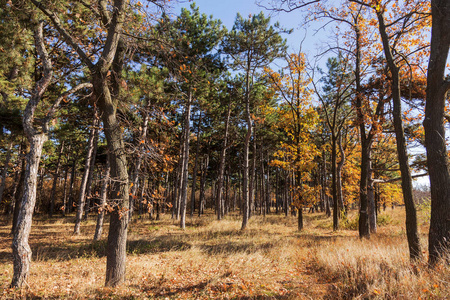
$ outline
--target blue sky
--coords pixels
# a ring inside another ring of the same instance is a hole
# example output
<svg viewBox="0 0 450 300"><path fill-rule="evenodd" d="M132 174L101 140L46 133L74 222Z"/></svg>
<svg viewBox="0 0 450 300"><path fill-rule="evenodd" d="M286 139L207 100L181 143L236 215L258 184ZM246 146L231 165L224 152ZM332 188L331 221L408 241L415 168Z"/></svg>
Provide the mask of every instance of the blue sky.
<svg viewBox="0 0 450 300"><path fill-rule="evenodd" d="M180 3L173 4L173 8L172 13L176 15L180 12L182 7L189 7L192 2L195 2L200 9L200 12L210 15L217 19L220 19L230 31L235 21L236 14L239 12L242 16L246 17L252 14L256 14L262 11L267 15L271 15L272 23L278 21L283 28L295 30L292 34L283 36L288 40L289 52L298 52L300 48L300 43L304 38L306 32L306 39L302 47L303 52L305 52L309 55L314 55L316 52L316 46L320 45L320 40L325 38L325 34L313 35L314 31L310 29L306 31L299 27L303 19L300 11L296 11L289 13L279 12L281 13L274 14L257 5L254 0L198 0L196 1L179 1Z"/></svg>

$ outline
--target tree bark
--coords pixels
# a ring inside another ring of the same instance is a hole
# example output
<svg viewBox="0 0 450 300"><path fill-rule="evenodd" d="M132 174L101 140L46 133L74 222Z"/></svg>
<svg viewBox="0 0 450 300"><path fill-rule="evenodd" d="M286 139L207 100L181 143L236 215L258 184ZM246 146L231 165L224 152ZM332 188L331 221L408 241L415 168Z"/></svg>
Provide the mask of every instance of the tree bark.
<svg viewBox="0 0 450 300"><path fill-rule="evenodd" d="M21 167L19 178L14 194L14 198L13 201L15 202L13 214L13 221L11 231L11 235L13 235L17 226L17 222L21 205L21 201L23 193L23 189L25 177L26 165L26 158L24 154L20 153Z"/></svg>
<svg viewBox="0 0 450 300"><path fill-rule="evenodd" d="M108 185L110 182L110 169L109 160L107 160L105 174L103 180L101 189L100 200L98 208L98 212L95 232L93 240L96 241L100 240L102 234L103 226L105 211L107 200L107 193Z"/></svg>
<svg viewBox="0 0 450 300"><path fill-rule="evenodd" d="M326 190L328 185L327 177L327 173L326 166L327 165L326 160L326 154L324 149L322 152L323 163L322 176L322 192L324 204L325 212L327 217L330 217L331 215L330 203L328 197Z"/></svg>
<svg viewBox="0 0 450 300"><path fill-rule="evenodd" d="M55 204L56 193L57 183L59 176L61 164L61 159L64 149L64 141L62 141L60 147L57 161L54 175L53 180L52 188L50 197L49 210L49 218L52 218L53 216Z"/></svg>
<svg viewBox="0 0 450 300"><path fill-rule="evenodd" d="M130 194L130 199L129 218L131 222L132 216L134 211L135 201L139 180L141 164L142 164L142 154L144 150L144 146L146 141L147 133L148 129L149 117L148 111L145 111L145 115L143 124L139 139L139 144L136 162L135 161L134 169L131 182L132 182Z"/></svg>
<svg viewBox="0 0 450 300"><path fill-rule="evenodd" d="M46 133L35 134L37 133L29 134L30 150L26 157L27 163L24 178L24 190L22 195L20 208L18 212L17 224L13 233L14 234L12 246L13 251L14 273L11 285L13 287L21 287L25 284L29 271L31 260L31 249L28 243L28 240L31 229L33 211L35 206L36 198L37 176L43 145L46 140Z"/></svg>
<svg viewBox="0 0 450 300"><path fill-rule="evenodd" d="M257 189L256 184L257 186L256 166L257 152L256 131L256 126L254 126L253 131L252 156L251 163L249 169L249 220L256 211L256 193Z"/></svg>
<svg viewBox="0 0 450 300"><path fill-rule="evenodd" d="M66 163L64 173L64 177L63 196L63 205L61 210L63 218L64 217L65 217L67 209L67 183L69 168L69 166L66 161ZM70 144L69 146L69 150L70 150ZM67 151L69 152L71 151Z"/></svg>
<svg viewBox="0 0 450 300"><path fill-rule="evenodd" d="M332 132L332 136L331 159L332 184L333 206L333 230L335 231L339 229L339 205L337 187L337 158L336 160L337 152L337 138L334 132Z"/></svg>
<svg viewBox="0 0 450 300"><path fill-rule="evenodd" d="M432 266L437 263L441 255L450 248L450 177L445 134L444 119L446 100L450 86L450 79L445 78L447 58L449 54L450 40L450 5L449 1L443 0L431 0L432 23L430 57L428 68L425 115L425 119L423 124L425 129L425 143L427 155L427 165L430 178L431 200L431 215L429 235L429 262Z"/></svg>
<svg viewBox="0 0 450 300"><path fill-rule="evenodd" d="M210 151L209 144L208 147L206 158L202 158L202 167L201 174L202 172L200 183L200 189L199 206L199 210L198 215L199 217L203 214L205 205L205 200L206 202L205 195L206 187L205 187L207 175L207 171L209 166Z"/></svg>
<svg viewBox="0 0 450 300"><path fill-rule="evenodd" d="M406 227L409 250L411 259L417 259L421 257L421 249L417 226L417 220L415 204L413 198L413 191L411 174L409 166L406 142L403 125L401 105L400 75L400 69L396 63L392 52L382 11L378 11L377 14L380 33L386 58L391 75L391 85L393 105L393 120L396 138L397 152L401 172L403 199L405 204L406 216Z"/></svg>
<svg viewBox="0 0 450 300"><path fill-rule="evenodd" d="M71 213L73 209L74 199L74 192L73 194L74 189L76 174L76 162L77 158L76 155L73 159L71 174L68 197L68 204L66 208L66 212L67 214Z"/></svg>
<svg viewBox="0 0 450 300"><path fill-rule="evenodd" d="M91 192L92 186L92 182L94 175L94 170L95 166L98 147L99 129L95 127L94 146L94 147L91 159L89 173L86 186L86 197L84 211L83 220L87 220L91 207L91 199L92 197ZM98 120L97 123L96 127L98 127ZM94 117L97 118L97 116Z"/></svg>
<svg viewBox="0 0 450 300"><path fill-rule="evenodd" d="M346 157L344 149L342 143L342 131L339 135L338 142L339 151L340 155L340 159L338 164L337 167L337 175L336 173L337 178L336 182L337 186L337 198L339 205L340 214L339 215L338 217L342 217L340 215L343 211L345 213L344 201L343 197L342 184L342 171L345 163Z"/></svg>
<svg viewBox="0 0 450 300"><path fill-rule="evenodd" d="M89 135L87 151L83 175L81 183L77 208L76 218L73 235L80 235L80 230L82 218L84 210L86 195L86 188L88 180L93 151L94 151L94 142L96 134L96 124L97 120L94 120L94 123Z"/></svg>
<svg viewBox="0 0 450 300"><path fill-rule="evenodd" d="M243 194L243 218L242 222L241 231L246 229L249 217L250 204L249 185L249 149L250 141L252 134L252 122L250 112L250 88L249 69L246 75L246 84L245 107L245 114L247 126L247 130L244 142L243 168L243 188L242 186Z"/></svg>
<svg viewBox="0 0 450 300"><path fill-rule="evenodd" d="M182 179L181 190L180 213L180 227L184 230L186 226L186 213L187 201L188 179L188 169L189 157L190 135L190 119L192 103L192 94L189 90L188 100L186 104L185 111L184 137L183 141L184 143L183 147L182 164Z"/></svg>
<svg viewBox="0 0 450 300"><path fill-rule="evenodd" d="M21 168L15 170L13 178L14 185L13 186L13 191L11 196L11 200L5 207L5 214L9 216L14 212L15 202L15 197L19 183L19 180L22 169L21 163L22 163L22 154L21 156L22 150L22 144L20 144L18 153L17 157L17 161L16 165L21 167Z"/></svg>
<svg viewBox="0 0 450 300"><path fill-rule="evenodd" d="M372 167L372 163L370 163L369 171L368 176L368 185L367 196L368 204L369 224L370 232L374 234L377 232L377 220L376 211L375 200L374 185Z"/></svg>
<svg viewBox="0 0 450 300"><path fill-rule="evenodd" d="M116 35L110 49L111 53L107 54L115 58L112 63L113 75L113 96L108 85L107 75L110 68L100 64L97 68L98 72L94 74L93 81L95 95L98 101L108 148L109 154L111 181L109 196L113 210L110 215L110 225L108 234L106 274L105 285L113 287L121 284L125 281L126 261L126 249L127 233L129 217L128 211L129 207L129 188L127 166L126 151L121 127L117 117L117 107L119 100L119 87L121 83L121 76L125 51L125 47L119 39L119 34L124 17L124 1L116 1L114 3L115 9L108 34Z"/></svg>
<svg viewBox="0 0 450 300"><path fill-rule="evenodd" d="M370 153L371 143L369 139L367 139L365 125L365 121L362 104L362 91L360 74L361 76L361 39L359 26L357 23L354 27L356 38L356 62L355 71L356 93L356 109L360 132L361 148L361 163L360 186L360 200L359 223L359 234L360 238L370 238L370 233L367 206L367 193L368 175L370 159Z"/></svg>
<svg viewBox="0 0 450 300"><path fill-rule="evenodd" d="M196 152L195 157L194 168L192 177L191 200L191 210L190 214L191 218L194 216L195 206L195 197L197 180L198 166L198 162L200 150L200 141L201 143L200 136L200 131L202 119L202 112L200 112L197 129L197 135Z"/></svg>
<svg viewBox="0 0 450 300"><path fill-rule="evenodd" d="M35 46L43 65L43 73L42 77L35 85L23 114L22 121L25 133L30 145L30 149L26 157L27 163L24 176L24 190L22 195L20 208L18 211L17 224L13 233L12 251L13 253L13 266L14 272L11 284L11 287L20 288L25 284L29 271L31 260L31 249L28 243L29 234L31 230L32 218L36 200L37 175L42 152L43 145L47 138L46 131L47 127L44 123L41 133L33 127L33 123L35 116L35 111L43 95L50 83L53 75L51 62L44 45L43 28L43 22L39 22L34 31Z"/></svg>
<svg viewBox="0 0 450 300"><path fill-rule="evenodd" d="M224 205L223 196L223 183L224 179L225 161L227 148L229 147L228 142L228 138L229 124L231 113L231 103L229 103L228 106L227 114L225 122L225 128L223 144L221 151L219 161L220 159L219 168L218 180L217 184L218 184L217 190L218 188L217 194L218 192L217 199L217 219L220 220L223 218L223 203Z"/></svg>

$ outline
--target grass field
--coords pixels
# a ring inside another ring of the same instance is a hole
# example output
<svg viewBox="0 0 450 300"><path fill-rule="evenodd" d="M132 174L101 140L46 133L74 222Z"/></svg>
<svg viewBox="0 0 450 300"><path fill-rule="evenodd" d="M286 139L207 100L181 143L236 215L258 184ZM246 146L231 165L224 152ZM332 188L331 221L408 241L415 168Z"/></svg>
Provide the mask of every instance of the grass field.
<svg viewBox="0 0 450 300"><path fill-rule="evenodd" d="M408 258L403 207L398 207L393 210L389 209L379 216L380 224L377 235L373 235L370 240L360 240L356 230L331 231L331 220L320 213L312 214L305 213L305 231L297 232L296 218L272 215L251 217L247 231L240 231L241 220L238 215L226 217L223 221L216 221L212 215L187 220L187 230L181 231L168 214L159 221L137 220L130 224L127 263L127 279L124 285L115 289L103 287L106 261L105 254L106 236L100 242L92 243L95 224L92 219L82 225L82 236L72 236L73 218L45 220L38 217L34 220L30 241L33 251L33 260L26 288L19 290L8 289L12 274L12 263L10 225L4 218L0 225L0 269L1 299L23 298L52 299L267 299L450 299L450 269L448 264L443 264L432 270L428 269L424 261L411 264ZM425 250L428 230L423 214L419 211L422 245ZM345 228L354 228L355 222L350 215L350 221L345 223Z"/></svg>

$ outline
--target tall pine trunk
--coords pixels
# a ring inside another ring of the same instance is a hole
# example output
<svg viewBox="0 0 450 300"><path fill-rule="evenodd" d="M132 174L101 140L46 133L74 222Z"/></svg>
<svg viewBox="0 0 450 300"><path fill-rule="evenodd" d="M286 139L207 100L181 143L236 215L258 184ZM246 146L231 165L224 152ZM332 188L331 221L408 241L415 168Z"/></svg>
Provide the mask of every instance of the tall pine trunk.
<svg viewBox="0 0 450 300"><path fill-rule="evenodd" d="M368 206L369 224L370 232L375 234L376 232L377 234L377 221L376 208L375 201L374 184L372 166L372 162L370 162L370 164L368 176L368 188L367 192L368 198Z"/></svg>
<svg viewBox="0 0 450 300"><path fill-rule="evenodd" d="M144 151L144 146L146 141L147 133L148 129L149 117L148 111L146 111L142 128L139 138L139 144L136 162L135 161L134 170L132 175L131 184L130 197L129 218L131 222L133 214L135 207L135 200L137 197L137 189L139 181L140 175L140 170L142 162L142 154Z"/></svg>
<svg viewBox="0 0 450 300"><path fill-rule="evenodd" d="M188 169L189 157L190 135L190 119L192 103L192 94L189 90L188 101L185 108L185 123L184 125L185 129L184 131L182 163L182 179L181 186L180 217L180 226L184 231L186 224L186 212L187 202L188 180Z"/></svg>
<svg viewBox="0 0 450 300"><path fill-rule="evenodd" d="M333 208L333 230L335 231L339 229L339 202L338 198L337 175L337 137L334 131L332 133L331 162L332 182L332 186Z"/></svg>
<svg viewBox="0 0 450 300"><path fill-rule="evenodd" d="M223 198L223 189L224 175L225 165L226 151L228 147L228 138L229 124L231 113L231 103L228 104L227 116L225 122L225 127L224 138L222 147L219 160L220 160L219 167L218 181L217 202L217 219L220 220L224 217L222 214L224 210L223 207L224 203Z"/></svg>
<svg viewBox="0 0 450 300"><path fill-rule="evenodd" d="M344 149L342 143L342 131L339 135L338 142L339 151L340 155L340 159L338 164L337 167L336 179L337 189L337 197L339 205L339 209L340 209L338 217L340 217L342 212L346 213L345 211L343 195L342 186L342 172L345 162L346 158Z"/></svg>
<svg viewBox="0 0 450 300"><path fill-rule="evenodd" d="M111 91L107 78L109 68L99 66L98 71L93 78L94 92L98 102L102 118L109 156L111 183L109 197L113 210L110 215L110 222L107 245L106 258L106 274L105 285L113 287L123 283L125 279L126 263L126 245L129 216L127 212L129 208L129 184L128 179L126 151L121 127L117 115L118 98L121 82L121 76L124 62L125 48L124 42L117 37L117 50L112 65L112 69L114 74ZM117 19L112 21L120 22L119 18L123 19L123 15L119 15ZM118 11L122 10L117 8Z"/></svg>
<svg viewBox="0 0 450 300"><path fill-rule="evenodd" d="M85 203L86 197L86 189L89 175L90 167L92 160L92 155L94 151L94 143L96 132L96 124L97 120L94 120L93 126L91 129L88 141L87 151L83 175L81 183L80 188L79 196L77 206L76 218L73 235L80 235L80 230L82 218L84 210Z"/></svg>
<svg viewBox="0 0 450 300"><path fill-rule="evenodd" d="M200 130L202 119L202 112L200 112L197 129L197 135L196 152L195 157L194 168L192 177L191 198L191 209L190 213L191 219L194 215L195 207L195 199L197 180L199 153L200 155Z"/></svg>
<svg viewBox="0 0 450 300"><path fill-rule="evenodd" d="M16 195L18 188L20 184L20 178L23 172L22 171L24 168L24 160L22 155L23 141L19 146L19 148L17 158L16 166L13 179L14 180L13 191L11 196L11 200L7 206L5 208L5 214L9 216L10 215L14 212Z"/></svg>
<svg viewBox="0 0 450 300"><path fill-rule="evenodd" d="M13 194L13 200L15 204L14 206L13 217L13 221L11 231L11 235L13 235L17 226L17 222L21 206L21 202L24 188L23 188L25 183L26 161L26 156L24 156L21 152L20 154L21 166L19 178L18 182L15 188L15 190Z"/></svg>
<svg viewBox="0 0 450 300"><path fill-rule="evenodd" d="M370 231L369 227L367 195L368 174L370 165L370 157L371 141L366 137L365 120L362 103L361 72L361 36L359 24L356 24L354 28L356 36L356 62L355 71L356 93L356 106L357 116L360 133L361 150L360 195L359 227L359 234L360 238L370 238Z"/></svg>
<svg viewBox="0 0 450 300"><path fill-rule="evenodd" d="M91 159L89 173L87 182L86 187L86 197L84 211L83 220L87 220L91 207L91 199L92 197L91 192L92 186L92 182L94 175L94 170L95 166L98 147L99 131L97 127L95 131L94 142L94 147Z"/></svg>
<svg viewBox="0 0 450 300"><path fill-rule="evenodd" d="M409 166L406 140L403 125L401 105L400 74L400 69L396 64L395 59L392 52L382 11L378 11L377 14L380 33L386 58L391 75L391 86L393 105L393 120L396 138L397 152L401 175L402 183L403 201L404 199L406 214L406 227L409 250L411 259L417 259L421 257L421 249L417 226L417 218L415 205L413 195L412 179Z"/></svg>
<svg viewBox="0 0 450 300"><path fill-rule="evenodd" d="M246 80L246 85L245 108L245 115L247 126L247 130L246 135L244 140L243 171L243 184L242 188L243 198L243 216L241 230L245 230L246 229L249 217L250 204L249 185L249 151L250 141L252 134L252 123L250 111L250 92L249 71L247 71Z"/></svg>
<svg viewBox="0 0 450 300"><path fill-rule="evenodd" d="M64 149L64 141L62 141L60 147L54 175L53 180L52 188L50 197L49 208L49 218L52 218L53 216L55 204L56 196L57 182L58 182L61 164L61 159Z"/></svg>
<svg viewBox="0 0 450 300"><path fill-rule="evenodd" d="M424 126L425 130L425 141L427 156L427 165L430 178L431 200L431 215L429 235L429 263L434 266L438 261L441 255L450 248L450 175L448 167L448 155L445 135L446 131L444 124L444 117L447 97L450 86L450 80L446 77L446 66L449 53L450 41L450 5L449 1L443 0L431 0L432 26L430 56L427 78L427 91Z"/></svg>
<svg viewBox="0 0 450 300"><path fill-rule="evenodd" d="M103 178L102 186L101 187L100 200L98 206L97 219L95 232L93 240L96 241L100 240L102 233L103 229L103 225L105 212L105 208L107 200L107 193L108 185L110 182L110 169L109 160L107 160L105 174Z"/></svg>

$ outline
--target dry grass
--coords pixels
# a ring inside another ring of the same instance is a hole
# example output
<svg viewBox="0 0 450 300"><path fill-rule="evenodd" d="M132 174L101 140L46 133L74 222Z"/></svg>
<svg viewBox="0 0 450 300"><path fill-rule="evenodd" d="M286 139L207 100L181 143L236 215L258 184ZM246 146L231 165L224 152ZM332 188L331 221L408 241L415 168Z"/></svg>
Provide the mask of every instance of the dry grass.
<svg viewBox="0 0 450 300"><path fill-rule="evenodd" d="M116 289L104 288L105 258L105 240L95 243L91 241L94 229L94 220L83 224L81 237L71 236L73 226L70 219L53 222L38 219L34 224L30 241L33 249L33 261L27 288L20 290L8 289L12 274L9 228L4 220L0 227L0 287L4 289L1 299L20 298L117 299L336 299L368 298L439 299L450 298L449 285L450 270L448 264L430 272L421 262L413 266L409 263L403 223L395 221L404 217L401 208L388 212L384 226L380 228L378 235L369 240L359 240L355 231L347 230L332 232L328 225L332 221L321 214L305 214L305 230L300 233L296 231L296 218L280 216L252 217L246 231L240 232L240 220L238 216L230 216L221 221L215 221L213 216L189 219L186 231L181 231L167 215L161 221L139 220L131 224L129 234L126 284ZM421 227L422 234L427 231L427 227Z"/></svg>

